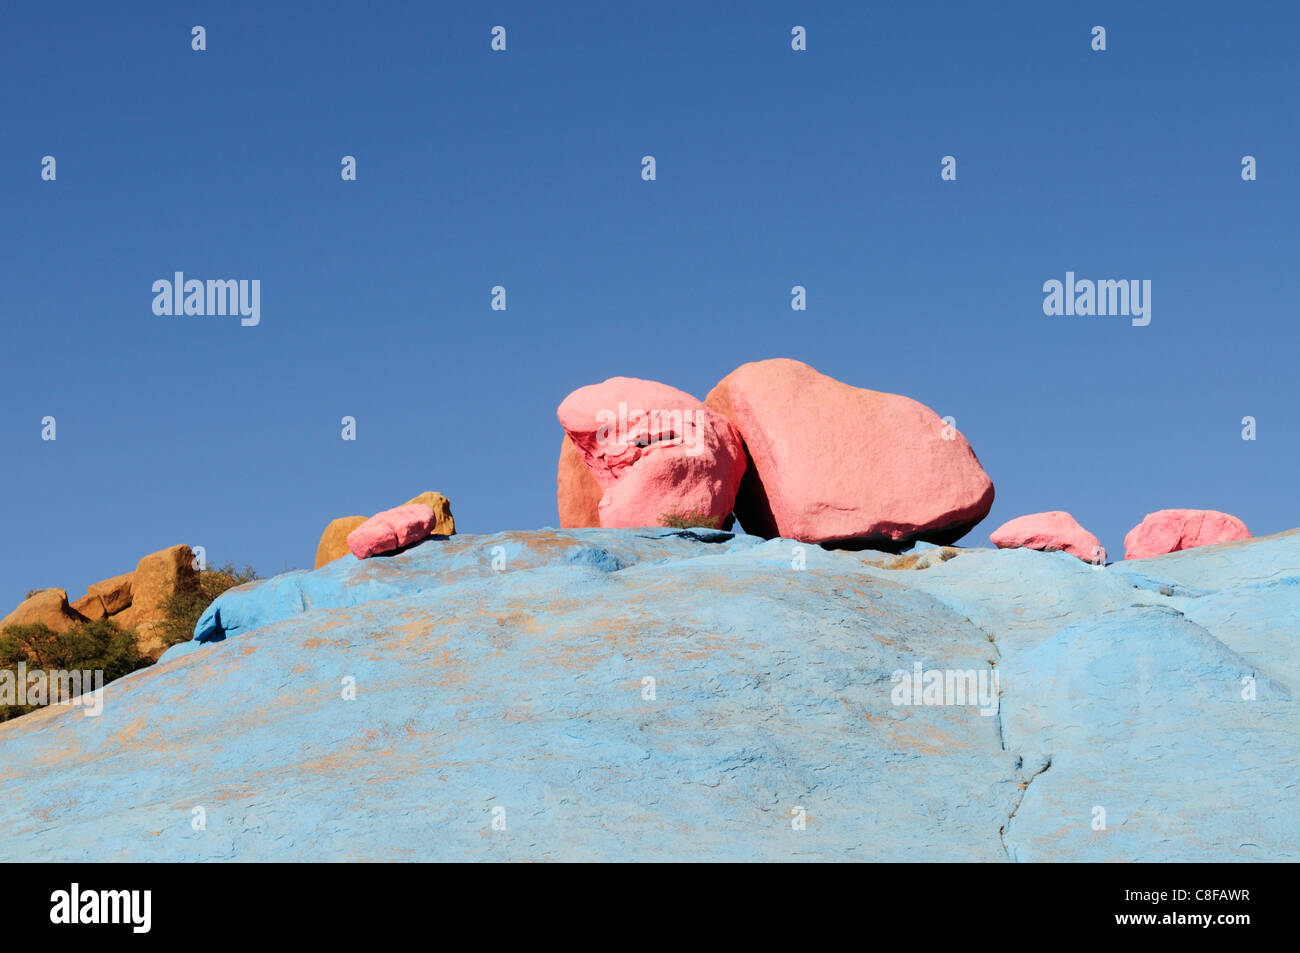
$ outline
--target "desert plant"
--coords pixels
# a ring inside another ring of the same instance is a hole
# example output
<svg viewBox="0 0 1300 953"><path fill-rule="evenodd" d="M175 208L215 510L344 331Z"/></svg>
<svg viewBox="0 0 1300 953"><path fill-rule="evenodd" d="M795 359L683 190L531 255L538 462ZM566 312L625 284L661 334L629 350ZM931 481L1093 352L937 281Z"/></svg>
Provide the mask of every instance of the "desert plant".
<svg viewBox="0 0 1300 953"><path fill-rule="evenodd" d="M259 578L257 573L250 565L240 569L229 563L221 567L203 570L198 573L196 583L169 596L162 606L164 617L156 632L167 647L192 639L195 626L202 614L215 599L227 590Z"/></svg>
<svg viewBox="0 0 1300 953"><path fill-rule="evenodd" d="M690 528L699 527L713 529L720 528L721 518L710 516L701 510L694 510L684 513L677 511L661 514L660 519L663 526L671 528Z"/></svg>
<svg viewBox="0 0 1300 953"><path fill-rule="evenodd" d="M9 626L0 633L0 669L16 670L19 663L25 663L29 670L102 671L105 684L149 664L149 659L139 652L136 632L121 628L109 618L75 624L63 633L57 633L40 623ZM16 705L0 705L0 722L18 716L41 706Z"/></svg>

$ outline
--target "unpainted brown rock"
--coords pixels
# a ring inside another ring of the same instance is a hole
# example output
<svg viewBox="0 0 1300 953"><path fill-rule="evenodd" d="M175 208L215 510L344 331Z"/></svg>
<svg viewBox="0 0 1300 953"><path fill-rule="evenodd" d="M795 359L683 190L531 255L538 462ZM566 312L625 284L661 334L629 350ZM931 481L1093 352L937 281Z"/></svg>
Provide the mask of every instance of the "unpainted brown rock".
<svg viewBox="0 0 1300 953"><path fill-rule="evenodd" d="M66 590L50 588L34 593L0 621L0 632L11 625L43 624L56 633L63 633L79 622L87 621L86 617L69 606Z"/></svg>
<svg viewBox="0 0 1300 953"><path fill-rule="evenodd" d="M368 517L362 516L348 516L334 519L328 524L323 532L316 551L314 568L319 568L349 553L346 540L349 533L364 523Z"/></svg>

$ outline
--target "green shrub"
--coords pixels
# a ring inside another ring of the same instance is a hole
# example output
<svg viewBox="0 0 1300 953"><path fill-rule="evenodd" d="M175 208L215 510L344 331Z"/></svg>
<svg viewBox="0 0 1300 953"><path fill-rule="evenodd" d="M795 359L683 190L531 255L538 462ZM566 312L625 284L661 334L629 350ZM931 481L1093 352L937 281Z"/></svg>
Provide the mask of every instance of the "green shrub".
<svg viewBox="0 0 1300 953"><path fill-rule="evenodd" d="M202 614L217 597L227 590L259 578L255 570L250 565L238 570L232 563L221 567L199 571L196 585L178 592L169 597L163 605L164 618L156 633L167 647L190 640L193 636L195 626Z"/></svg>
<svg viewBox="0 0 1300 953"><path fill-rule="evenodd" d="M76 624L60 635L41 623L9 626L0 633L0 669L16 671L20 662L26 663L28 670L102 671L105 684L151 663L138 650L136 632L122 629L109 618ZM0 705L0 722L32 711L41 706L26 705Z"/></svg>
<svg viewBox="0 0 1300 953"><path fill-rule="evenodd" d="M675 512L661 514L660 519L663 526L671 528L689 528L700 527L712 529L718 529L721 523L720 518L709 516L701 510L695 510L685 513Z"/></svg>

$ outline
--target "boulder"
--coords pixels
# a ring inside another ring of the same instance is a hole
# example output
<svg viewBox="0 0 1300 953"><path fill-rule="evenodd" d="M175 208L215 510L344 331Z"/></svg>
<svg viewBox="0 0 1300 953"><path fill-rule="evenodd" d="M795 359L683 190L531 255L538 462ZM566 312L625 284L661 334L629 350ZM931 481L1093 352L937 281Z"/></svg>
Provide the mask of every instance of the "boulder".
<svg viewBox="0 0 1300 953"><path fill-rule="evenodd" d="M1083 528L1067 511L1051 511L1017 517L998 527L989 538L999 548L1025 548L1043 551L1062 551L1088 562L1105 563L1107 556L1097 537Z"/></svg>
<svg viewBox="0 0 1300 953"><path fill-rule="evenodd" d="M599 504L604 492L593 476L567 433L562 440L557 473L557 503L561 528L588 528L600 526Z"/></svg>
<svg viewBox="0 0 1300 953"><path fill-rule="evenodd" d="M1146 558L1217 543L1236 541L1252 538L1250 532L1241 520L1228 514L1213 510L1167 509L1149 514L1125 536L1125 559Z"/></svg>
<svg viewBox="0 0 1300 953"><path fill-rule="evenodd" d="M746 532L767 537L780 536L810 542L893 548L918 540L944 545L956 542L989 513L995 488L965 438L926 406L907 397L850 386L820 373L801 361L773 359L743 365L724 378L706 397L706 404L728 417L743 438L751 464L736 500L736 515Z"/></svg>
<svg viewBox="0 0 1300 953"><path fill-rule="evenodd" d="M88 595L97 597L102 601L105 613L109 615L114 615L129 607L132 603L132 597L133 574L127 573L93 584L88 589Z"/></svg>
<svg viewBox="0 0 1300 953"><path fill-rule="evenodd" d="M96 595L89 594L71 603L71 608L90 621L97 621L106 618L108 614L105 609L102 599Z"/></svg>
<svg viewBox="0 0 1300 953"><path fill-rule="evenodd" d="M719 527L731 514L746 464L742 439L726 418L689 394L658 382L619 377L575 390L561 403L556 415L603 494L598 505L600 526L622 528L663 525L670 517L697 516Z"/></svg>
<svg viewBox="0 0 1300 953"><path fill-rule="evenodd" d="M421 504L430 506L434 514L434 523L430 535L452 536L456 533L455 524L448 498L439 492L427 491L407 501L404 505Z"/></svg>
<svg viewBox="0 0 1300 953"><path fill-rule="evenodd" d="M78 623L87 621L86 617L69 606L66 590L54 588L47 588L34 593L22 602L19 606L0 621L0 632L12 625L43 624L56 633L63 633Z"/></svg>
<svg viewBox="0 0 1300 953"><path fill-rule="evenodd" d="M319 568L349 553L347 542L348 534L366 522L367 516L349 516L335 519L328 524L321 536L316 553L314 568Z"/></svg>
<svg viewBox="0 0 1300 953"><path fill-rule="evenodd" d="M194 554L188 546L181 544L149 554L141 559L131 577L131 606L112 616L112 620L124 629L134 629L137 634L137 643L142 653L155 660L165 648L159 630L165 615L165 605L170 597L198 584L198 571L193 567Z"/></svg>
<svg viewBox="0 0 1300 953"><path fill-rule="evenodd" d="M435 521L435 514L431 505L416 503L401 506L375 514L349 533L346 538L348 548L357 559L365 559L375 555L395 551L425 539L432 531Z"/></svg>

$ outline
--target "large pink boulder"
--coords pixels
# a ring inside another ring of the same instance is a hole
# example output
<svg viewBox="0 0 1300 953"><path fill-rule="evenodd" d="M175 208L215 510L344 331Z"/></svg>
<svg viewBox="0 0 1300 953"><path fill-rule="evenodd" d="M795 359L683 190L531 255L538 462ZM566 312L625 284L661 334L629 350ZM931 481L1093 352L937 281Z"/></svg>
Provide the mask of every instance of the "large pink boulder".
<svg viewBox="0 0 1300 953"><path fill-rule="evenodd" d="M1250 532L1241 520L1228 514L1211 510L1167 509L1149 514L1125 536L1125 559L1137 559L1161 555L1202 546L1251 538Z"/></svg>
<svg viewBox="0 0 1300 953"><path fill-rule="evenodd" d="M597 509L601 527L634 527L663 525L676 517L722 525L732 513L737 490L746 467L744 448L739 435L726 419L693 396L659 382L620 377L573 391L561 404L556 415L602 493Z"/></svg>
<svg viewBox="0 0 1300 953"><path fill-rule="evenodd" d="M431 534L436 523L436 516L433 506L420 503L401 506L375 514L349 533L346 539L349 551L359 559L396 550L427 538Z"/></svg>
<svg viewBox="0 0 1300 953"><path fill-rule="evenodd" d="M1067 511L1052 511L1016 517L997 528L989 537L998 548L1026 548L1043 551L1062 551L1088 562L1105 563L1107 556L1097 537L1083 528Z"/></svg>
<svg viewBox="0 0 1300 953"><path fill-rule="evenodd" d="M745 364L724 378L706 398L706 403L727 417L741 433L752 465L738 496L735 513L746 532L769 537L777 535L809 542L888 546L919 540L948 545L960 538L988 513L994 497L993 486L964 437L929 408L910 398L853 387L835 380L796 360L776 359Z"/></svg>

